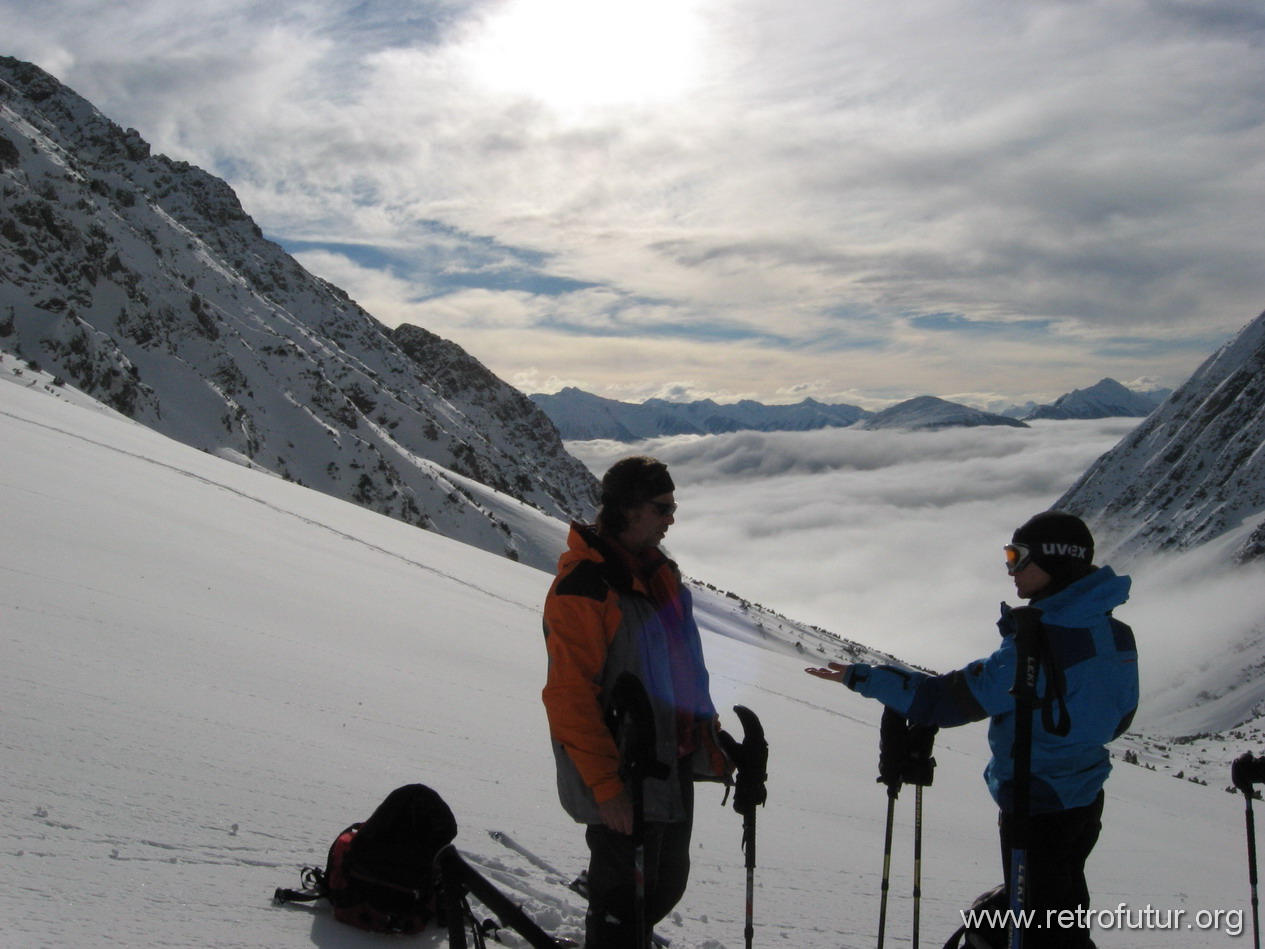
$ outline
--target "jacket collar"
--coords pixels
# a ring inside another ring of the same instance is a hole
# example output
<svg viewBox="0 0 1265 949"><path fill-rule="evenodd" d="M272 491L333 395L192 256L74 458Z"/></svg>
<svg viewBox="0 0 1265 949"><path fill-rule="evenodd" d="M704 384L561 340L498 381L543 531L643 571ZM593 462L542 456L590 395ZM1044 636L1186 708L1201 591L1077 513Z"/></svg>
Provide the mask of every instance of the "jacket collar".
<svg viewBox="0 0 1265 949"><path fill-rule="evenodd" d="M1062 626L1083 626L1102 616L1110 614L1112 610L1127 601L1131 585L1130 577L1115 574L1110 566L1103 566L1059 591L1044 598L1032 601L1032 606L1042 611L1043 621ZM1008 620L1012 607L1003 603L1003 618ZM1003 628L1003 636L1007 633L1008 622Z"/></svg>
<svg viewBox="0 0 1265 949"><path fill-rule="evenodd" d="M635 558L614 542L598 534L594 526L573 521L569 541L570 554L577 559L589 559L601 564L603 575L612 588L620 592L647 592L634 572ZM642 572L649 574L672 562L658 547L647 554L639 566Z"/></svg>

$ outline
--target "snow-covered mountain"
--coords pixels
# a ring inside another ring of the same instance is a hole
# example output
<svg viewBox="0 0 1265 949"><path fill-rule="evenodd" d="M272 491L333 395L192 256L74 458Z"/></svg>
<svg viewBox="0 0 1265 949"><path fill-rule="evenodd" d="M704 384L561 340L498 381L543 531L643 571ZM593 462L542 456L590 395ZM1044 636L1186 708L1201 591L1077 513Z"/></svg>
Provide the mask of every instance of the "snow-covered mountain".
<svg viewBox="0 0 1265 949"><path fill-rule="evenodd" d="M274 888L297 885L299 866L323 862L332 837L399 785L420 781L442 793L459 821L458 849L550 932L582 936L583 904L566 883L488 837L502 830L569 875L585 864L583 833L560 809L540 690L546 670L538 616L550 575L164 439L10 359L1 359L0 412L0 509L7 531L0 553L0 605L4 632L0 874L5 949L366 947L405 944L335 923L327 906L271 905ZM770 742L768 801L759 814L754 900L755 945L795 949L859 949L875 945L886 808L876 777L879 707L849 691L803 675L804 665L854 655L846 644L702 587L695 598L716 701L728 726L736 703L759 714ZM1181 926L1143 930L1109 918L1093 932L1100 949L1228 944L1250 927L1241 800L1222 791L1240 742L1200 748L1207 786L1181 779L1189 746L1138 747L1138 767L1121 760L1132 746L1117 744L1103 833L1089 866L1096 907L1185 914ZM923 821L921 930L925 944L940 945L973 897L999 879L994 807L983 788L983 723L939 732ZM675 949L738 949L744 940L742 825L715 785L699 785L690 886L677 911L659 927ZM910 931L913 804L908 792L897 802L887 934L898 945ZM433 929L405 942L423 949L443 949L447 933ZM563 544L563 524L542 518L539 543ZM504 930L507 949L525 944Z"/></svg>
<svg viewBox="0 0 1265 949"><path fill-rule="evenodd" d="M1174 571L1197 575L1212 600L1231 571L1251 574L1265 566L1265 317L1263 313L1210 358L1151 415L1094 463L1054 505L1083 515L1093 526L1098 543L1097 560L1145 571L1156 579ZM1188 618L1192 640L1198 643L1185 667L1180 690L1161 690L1150 702L1149 714L1172 734L1242 733L1246 726L1258 731L1265 720L1265 611L1258 596L1255 603L1216 602ZM1230 620L1231 613L1244 605L1251 611Z"/></svg>
<svg viewBox="0 0 1265 949"><path fill-rule="evenodd" d="M727 405L708 400L679 403L658 399L650 399L640 404L607 399L572 387L550 394L534 394L530 397L549 417L565 439L576 441L598 439L629 441L684 434L720 434L744 430L771 431L805 431L831 427L846 427L872 414L855 406L843 404L826 404L808 398L794 405L767 405L749 399Z"/></svg>
<svg viewBox="0 0 1265 949"><path fill-rule="evenodd" d="M565 448L543 412L459 348L415 326L389 330L333 286L311 275L260 231L225 183L195 167L154 154L134 130L123 130L36 66L0 57L0 348L49 371L136 420L184 443L495 552L547 566L551 555L535 547L523 525L533 518L588 517L596 497L596 480Z"/></svg>
<svg viewBox="0 0 1265 949"><path fill-rule="evenodd" d="M1092 519L1107 540L1102 549L1124 556L1162 551L1187 550L1219 540L1232 560L1245 563L1265 556L1265 312L1213 355L1141 424L1083 474L1056 504Z"/></svg>
<svg viewBox="0 0 1265 949"><path fill-rule="evenodd" d="M862 428L873 430L889 429L932 430L954 427L994 426L1027 427L1024 422L932 396L920 396L883 410L863 423Z"/></svg>
<svg viewBox="0 0 1265 949"><path fill-rule="evenodd" d="M1163 388L1140 391L1131 390L1112 378L1104 378L1094 385L1083 389L1076 389L1059 397L1053 404L1033 406L1024 417L1031 419L1090 419L1120 417L1146 417L1170 395L1172 390Z"/></svg>

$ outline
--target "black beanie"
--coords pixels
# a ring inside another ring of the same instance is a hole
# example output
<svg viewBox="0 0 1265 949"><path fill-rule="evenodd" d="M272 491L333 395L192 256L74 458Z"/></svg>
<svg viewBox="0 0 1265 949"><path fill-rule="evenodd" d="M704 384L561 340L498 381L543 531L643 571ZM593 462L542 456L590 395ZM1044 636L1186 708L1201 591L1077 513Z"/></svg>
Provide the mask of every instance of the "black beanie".
<svg viewBox="0 0 1265 949"><path fill-rule="evenodd" d="M607 471L602 480L602 505L606 507L628 507L674 491L675 487L665 463L647 456L632 456L619 460Z"/></svg>
<svg viewBox="0 0 1265 949"><path fill-rule="evenodd" d="M1077 516L1061 511L1046 511L1033 517L1013 533L1012 543L1027 546L1032 561L1051 576L1057 584L1066 585L1090 573L1093 568L1094 540L1086 524Z"/></svg>

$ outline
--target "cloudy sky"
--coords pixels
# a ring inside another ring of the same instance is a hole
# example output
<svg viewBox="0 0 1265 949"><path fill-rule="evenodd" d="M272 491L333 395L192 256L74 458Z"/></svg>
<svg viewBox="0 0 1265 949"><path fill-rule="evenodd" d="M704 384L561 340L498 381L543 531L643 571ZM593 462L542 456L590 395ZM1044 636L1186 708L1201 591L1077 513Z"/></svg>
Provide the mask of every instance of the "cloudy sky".
<svg viewBox="0 0 1265 949"><path fill-rule="evenodd" d="M0 0L6 53L41 65L168 155L193 162L228 180L265 232L388 324L411 320L458 342L504 378L530 393L572 385L625 401L648 397L848 401L875 408L891 400L929 393L978 403L1046 400L1104 377L1174 386L1265 305L1261 251L1265 243L1265 10L1257 0L643 0L297 0L293 2L136 0Z"/></svg>

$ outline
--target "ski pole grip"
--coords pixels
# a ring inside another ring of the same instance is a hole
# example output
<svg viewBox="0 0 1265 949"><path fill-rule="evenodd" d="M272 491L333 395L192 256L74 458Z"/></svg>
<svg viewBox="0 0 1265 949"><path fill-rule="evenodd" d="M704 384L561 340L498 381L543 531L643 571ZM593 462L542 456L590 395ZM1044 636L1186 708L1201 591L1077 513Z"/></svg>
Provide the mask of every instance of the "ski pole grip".
<svg viewBox="0 0 1265 949"><path fill-rule="evenodd" d="M1256 757L1249 751L1233 761L1231 768L1231 776L1234 787L1249 796L1253 793L1252 785L1256 784L1265 783L1265 757Z"/></svg>
<svg viewBox="0 0 1265 949"><path fill-rule="evenodd" d="M730 754L737 766L735 786L734 808L737 812L745 814L753 813L755 807L765 805L767 798L767 773L768 745L761 722L752 710L742 705L735 705L733 709L744 729L744 738L740 746L730 738Z"/></svg>

